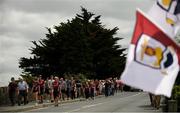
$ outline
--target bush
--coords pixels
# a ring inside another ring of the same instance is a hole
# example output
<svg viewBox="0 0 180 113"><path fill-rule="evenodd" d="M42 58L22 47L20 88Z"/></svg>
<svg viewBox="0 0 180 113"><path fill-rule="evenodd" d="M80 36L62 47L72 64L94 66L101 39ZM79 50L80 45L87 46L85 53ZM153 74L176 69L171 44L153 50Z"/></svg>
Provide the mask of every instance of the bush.
<svg viewBox="0 0 180 113"><path fill-rule="evenodd" d="M177 100L177 105L178 103L177 107L178 105L178 111L180 111L180 85L174 85L172 93L172 95L171 99L176 100Z"/></svg>
<svg viewBox="0 0 180 113"><path fill-rule="evenodd" d="M175 85L173 88L172 95L172 99L175 99L180 98L180 85Z"/></svg>

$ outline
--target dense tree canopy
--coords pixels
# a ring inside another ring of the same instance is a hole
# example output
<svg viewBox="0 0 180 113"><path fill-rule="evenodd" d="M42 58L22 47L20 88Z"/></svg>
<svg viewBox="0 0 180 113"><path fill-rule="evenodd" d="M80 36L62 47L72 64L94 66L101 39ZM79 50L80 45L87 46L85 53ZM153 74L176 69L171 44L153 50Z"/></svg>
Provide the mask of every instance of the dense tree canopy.
<svg viewBox="0 0 180 113"><path fill-rule="evenodd" d="M54 26L53 31L51 28L47 28L48 32L46 35L46 37L38 41L33 41L34 47L31 47L31 53L34 57L26 58L22 57L19 62L20 66L19 67L23 69L24 72L28 72L34 75L41 74L44 76L48 76L52 74L56 74L57 75L62 76L66 73L70 73L75 74L81 73L87 75L88 78L105 78L109 76L116 76L121 74L124 68L125 62L125 54L122 53L127 50L116 43L123 38L114 37L118 29L117 27L112 29L108 29L101 23L100 18L102 16L95 16L93 13L89 12L84 8L82 8L82 14L76 14L75 18L72 18L72 20L67 20L67 23L63 22L56 26Z"/></svg>

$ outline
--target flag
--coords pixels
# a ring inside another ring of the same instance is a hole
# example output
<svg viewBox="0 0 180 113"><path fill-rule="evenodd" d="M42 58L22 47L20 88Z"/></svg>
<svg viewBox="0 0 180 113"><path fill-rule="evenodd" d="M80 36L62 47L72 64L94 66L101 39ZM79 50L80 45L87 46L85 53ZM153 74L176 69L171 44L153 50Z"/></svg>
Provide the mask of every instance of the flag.
<svg viewBox="0 0 180 113"><path fill-rule="evenodd" d="M178 29L179 31L180 25L180 0L156 0L155 4L153 6L148 13L149 16L153 19L154 19L155 22L159 24L159 26L161 26L163 31L170 37L173 38L176 36Z"/></svg>
<svg viewBox="0 0 180 113"><path fill-rule="evenodd" d="M146 17L142 12L138 10L136 14L137 18L133 36L129 49L126 65L126 67L121 77L121 81L122 80L124 84L155 94L160 95L164 95L170 98L172 89L179 70L180 58L180 47L167 35L155 24Z"/></svg>

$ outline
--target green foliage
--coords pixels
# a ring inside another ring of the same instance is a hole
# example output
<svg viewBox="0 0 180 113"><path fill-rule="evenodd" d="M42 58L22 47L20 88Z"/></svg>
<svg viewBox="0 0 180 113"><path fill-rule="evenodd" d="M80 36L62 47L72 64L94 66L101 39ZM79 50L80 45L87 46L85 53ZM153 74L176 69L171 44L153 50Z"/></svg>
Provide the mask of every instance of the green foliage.
<svg viewBox="0 0 180 113"><path fill-rule="evenodd" d="M180 98L180 85L176 85L173 87L172 94L172 99L175 99Z"/></svg>
<svg viewBox="0 0 180 113"><path fill-rule="evenodd" d="M116 76L120 75L124 68L125 62L125 56L123 53L126 49L121 47L120 45L117 45L117 41L121 40L123 38L114 37L118 29L117 27L110 29L106 29L104 25L101 24L100 19L100 15L96 16L93 13L89 12L84 8L82 8L82 14L76 14L75 18L66 22L60 24L54 27L53 33L51 28L47 28L48 32L46 35L46 37L38 41L33 41L34 47L31 47L31 53L34 57L28 58L22 57L19 62L20 66L18 66L24 70L24 72L28 72L34 76L35 75L41 74L44 76L48 76L52 75L62 76L68 73L73 74L77 76L80 73L84 75L88 78L105 78L113 75Z"/></svg>
<svg viewBox="0 0 180 113"><path fill-rule="evenodd" d="M87 75L81 73L75 74L66 73L62 76L65 76L63 77L67 79L71 79L72 76L75 80L77 80L83 81L87 80Z"/></svg>
<svg viewBox="0 0 180 113"><path fill-rule="evenodd" d="M86 75L80 73L77 75L77 79L83 82L84 81L87 79L86 76Z"/></svg>
<svg viewBox="0 0 180 113"><path fill-rule="evenodd" d="M32 88L32 84L34 79L34 77L32 77L30 73L23 72L21 75L22 78L26 81L30 88Z"/></svg>

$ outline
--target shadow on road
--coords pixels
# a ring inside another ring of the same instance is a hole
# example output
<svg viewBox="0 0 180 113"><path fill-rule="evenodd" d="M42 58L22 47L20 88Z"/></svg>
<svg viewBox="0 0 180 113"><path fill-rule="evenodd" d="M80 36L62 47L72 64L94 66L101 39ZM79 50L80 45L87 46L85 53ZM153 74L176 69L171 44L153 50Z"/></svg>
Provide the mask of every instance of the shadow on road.
<svg viewBox="0 0 180 113"><path fill-rule="evenodd" d="M155 110L155 108L154 108L150 105L140 105L139 107L145 110Z"/></svg>

